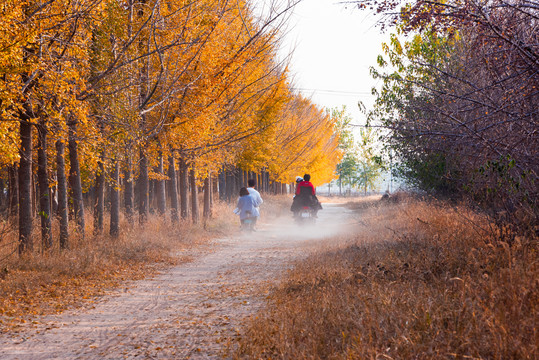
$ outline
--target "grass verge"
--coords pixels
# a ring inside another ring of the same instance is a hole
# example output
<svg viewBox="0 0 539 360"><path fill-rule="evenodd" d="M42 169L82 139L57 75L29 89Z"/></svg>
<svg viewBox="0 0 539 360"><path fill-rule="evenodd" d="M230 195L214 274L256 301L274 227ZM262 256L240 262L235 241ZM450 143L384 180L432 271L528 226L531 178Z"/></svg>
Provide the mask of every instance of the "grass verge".
<svg viewBox="0 0 539 360"><path fill-rule="evenodd" d="M440 359L538 359L539 333L537 327L539 296L539 274L536 239L517 238L511 246L498 240L498 230L483 217L464 208L409 200L396 203L351 204L357 211L359 225L354 236L340 239L340 245L312 256L295 267L269 297L267 307L248 324L232 357L239 359Z"/></svg>
<svg viewBox="0 0 539 360"><path fill-rule="evenodd" d="M52 250L42 252L38 244L34 244L34 252L21 257L16 255L8 256L16 248L17 236L16 229L7 227L4 232L1 244L14 244L0 248L0 256L3 260L0 265L0 332L15 332L25 323L36 323L39 315L59 313L68 308L95 301L97 297L118 286L127 280L141 279L166 267L191 260L188 254L190 249L208 246L213 238L229 234L235 230L230 205L219 203L214 206L214 217L206 223L194 225L187 221L172 224L155 215L150 216L144 226L137 224L131 225L123 218L120 237L114 239L107 235L87 235L85 239L73 231L69 240L69 249L61 251L56 243ZM86 234L91 234L92 217L88 214ZM35 229L33 239L39 239L39 229ZM58 233L55 227L53 233Z"/></svg>

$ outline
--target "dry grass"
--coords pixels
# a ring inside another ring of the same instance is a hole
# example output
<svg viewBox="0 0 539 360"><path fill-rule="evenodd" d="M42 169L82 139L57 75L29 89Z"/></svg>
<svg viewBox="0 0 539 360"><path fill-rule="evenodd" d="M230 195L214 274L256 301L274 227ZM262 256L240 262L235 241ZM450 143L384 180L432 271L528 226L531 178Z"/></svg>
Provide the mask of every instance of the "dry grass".
<svg viewBox="0 0 539 360"><path fill-rule="evenodd" d="M0 246L0 332L15 331L22 322L35 321L35 315L57 313L81 303L94 301L95 296L101 295L125 281L143 278L166 266L189 261L189 257L180 255L188 249L208 245L212 238L225 235L235 230L233 223L234 217L230 210L230 205L219 203L214 206L214 217L206 223L194 225L186 221L176 225L163 221L159 216L151 216L143 228L137 224L132 226L122 219L120 236L116 239L106 235L95 236L87 235L85 240L73 231L69 240L70 246L68 250L59 251L58 246L42 254L40 244L34 244L34 253L21 257L16 254L9 256L16 249L17 237L16 227L5 224ZM92 219L88 214L86 234L92 234ZM39 229L35 229L34 239L40 239ZM58 234L55 223L54 234Z"/></svg>
<svg viewBox="0 0 539 360"><path fill-rule="evenodd" d="M87 211L86 224L86 240L72 230L69 241L69 249L61 251L56 242L53 249L43 253L38 239L34 245L34 252L23 257L17 255L17 236L16 225L5 222L0 224L0 332L15 331L23 323L36 321L36 316L61 312L68 308L93 301L99 296L120 285L123 281L141 279L165 267L191 260L188 256L182 255L189 249L211 245L211 239L227 235L238 230L239 219L232 212L233 204L218 202L214 204L212 220L194 226L188 220L175 225L155 215L151 216L143 227L138 224L130 225L125 218L121 219L121 232L118 238L114 239L107 235L92 236L93 226L92 216ZM270 196L264 195L263 216L269 219L280 216L286 204L292 201L286 196ZM58 221L53 223L53 238L58 236ZM35 226L33 238L40 239L39 227ZM105 219L105 229L109 228L108 219Z"/></svg>
<svg viewBox="0 0 539 360"><path fill-rule="evenodd" d="M496 230L482 217L464 208L453 208L437 204L428 204L411 200L370 206L360 205L357 216L361 224L355 236L342 240L340 246L320 253L298 264L269 298L267 308L253 319L240 339L234 358L259 359L485 359L538 359L539 333L537 327L539 296L539 273L537 257L537 239L518 239L510 246L496 239Z"/></svg>
<svg viewBox="0 0 539 360"><path fill-rule="evenodd" d="M293 195L279 195L265 196L263 195L264 204L261 207L261 217L263 221L270 221L273 219L283 216L291 216L290 207L292 203Z"/></svg>

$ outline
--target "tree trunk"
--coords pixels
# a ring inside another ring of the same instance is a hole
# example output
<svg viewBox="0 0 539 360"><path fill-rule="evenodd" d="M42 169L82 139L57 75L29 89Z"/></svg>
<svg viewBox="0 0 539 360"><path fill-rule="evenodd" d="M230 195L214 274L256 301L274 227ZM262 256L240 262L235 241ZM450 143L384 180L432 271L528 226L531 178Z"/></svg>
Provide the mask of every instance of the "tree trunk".
<svg viewBox="0 0 539 360"><path fill-rule="evenodd" d="M199 210L197 189L195 172L193 168L190 171L191 195L192 202L191 200L192 210L192 220L195 225L199 222Z"/></svg>
<svg viewBox="0 0 539 360"><path fill-rule="evenodd" d="M0 178L0 209L3 213L5 205L5 198L4 196L6 188L5 186L4 179L2 178Z"/></svg>
<svg viewBox="0 0 539 360"><path fill-rule="evenodd" d="M210 207L212 210L215 202L216 201L217 201L219 197L219 193L217 191L219 185L218 184L218 178L215 176L214 175L211 179L211 191L212 195L210 199Z"/></svg>
<svg viewBox="0 0 539 360"><path fill-rule="evenodd" d="M48 178L47 145L47 128L43 123L38 128L38 137L39 141L38 156L38 169L39 199L39 215L41 219L41 227L42 245L44 250L52 247L51 213L50 198L50 191Z"/></svg>
<svg viewBox="0 0 539 360"><path fill-rule="evenodd" d="M163 155L161 151L159 154L159 163L157 171L161 176L161 179L157 179L155 188L156 192L157 204L158 212L160 216L164 216L166 209L166 193L165 180L163 179L164 175L164 164Z"/></svg>
<svg viewBox="0 0 539 360"><path fill-rule="evenodd" d="M84 208L80 170L80 166L78 156L78 145L76 141L76 121L73 121L68 124L69 128L69 132L68 147L70 159L70 165L69 180L71 188L74 213L74 217L81 235L84 239L85 233Z"/></svg>
<svg viewBox="0 0 539 360"><path fill-rule="evenodd" d="M65 170L65 143L61 140L56 140L56 153L58 192L58 213L60 224L59 244L61 249L66 249L68 246L69 224L68 209L67 182Z"/></svg>
<svg viewBox="0 0 539 360"><path fill-rule="evenodd" d="M171 219L173 223L177 223L179 220L179 208L177 186L177 176L175 166L175 159L173 155L169 155L169 166L168 173L170 184L169 188L171 204Z"/></svg>
<svg viewBox="0 0 539 360"><path fill-rule="evenodd" d="M227 169L226 174L226 201L229 202L233 199L234 186L235 183L234 178L232 171L228 171Z"/></svg>
<svg viewBox="0 0 539 360"><path fill-rule="evenodd" d="M32 191L32 125L28 122L24 120L20 122L20 132L21 144L19 170L19 254L32 250L33 245L31 236L32 228L32 201L31 197Z"/></svg>
<svg viewBox="0 0 539 360"><path fill-rule="evenodd" d="M110 230L109 232L112 237L117 237L119 234L119 228L120 206L120 199L119 188L120 190L119 165L118 160L114 159L114 166L112 176L111 190L110 201Z"/></svg>
<svg viewBox="0 0 539 360"><path fill-rule="evenodd" d="M180 191L181 213L181 219L188 219L188 173L187 166L184 159L182 157L180 160Z"/></svg>
<svg viewBox="0 0 539 360"><path fill-rule="evenodd" d="M37 208L37 202L39 191L38 186L38 182L34 173L33 168L32 171L32 188L31 186L32 192L31 196L32 202L32 215L33 217L37 216L38 213Z"/></svg>
<svg viewBox="0 0 539 360"><path fill-rule="evenodd" d="M104 153L102 153L98 162L98 168L96 176L95 191L94 221L94 234L98 235L103 233L104 211L104 196L105 184L104 157Z"/></svg>
<svg viewBox="0 0 539 360"><path fill-rule="evenodd" d="M218 173L218 191L220 200L226 200L226 190L225 192L226 186L226 172L222 171Z"/></svg>
<svg viewBox="0 0 539 360"><path fill-rule="evenodd" d="M148 180L149 188L149 193L148 191L149 196L149 200L148 204L149 213L152 214L155 212L155 190L156 180L154 179L150 179ZM157 168L155 168L154 170L155 174L157 172Z"/></svg>
<svg viewBox="0 0 539 360"><path fill-rule="evenodd" d="M49 190L51 191L50 198L51 214L53 214L53 216L58 213L57 191L57 186L58 185L54 186ZM55 179L56 181L57 183L57 179Z"/></svg>
<svg viewBox="0 0 539 360"><path fill-rule="evenodd" d="M149 213L149 190L148 167L148 163L146 155L142 149L140 151L139 174L138 183L139 203L138 207L139 211L139 219L140 223L144 223L147 221Z"/></svg>
<svg viewBox="0 0 539 360"><path fill-rule="evenodd" d="M237 178L238 190L242 188L243 187L247 187L247 183L245 182L244 181L243 172L244 171L239 168L236 168L235 173Z"/></svg>
<svg viewBox="0 0 539 360"><path fill-rule="evenodd" d="M18 172L17 165L15 164L8 168L9 176L9 216L14 217L18 216L18 207L19 203L18 198L19 193L18 182Z"/></svg>
<svg viewBox="0 0 539 360"><path fill-rule="evenodd" d="M124 196L124 203L126 215L127 219L130 224L133 224L134 214L134 200L133 177L132 162L131 155L127 153L126 165L124 171L124 181L125 185Z"/></svg>
<svg viewBox="0 0 539 360"><path fill-rule="evenodd" d="M211 195L212 191L211 184L212 184L210 175L207 175L209 176L205 178L204 183L204 199L203 218L208 220L211 216Z"/></svg>

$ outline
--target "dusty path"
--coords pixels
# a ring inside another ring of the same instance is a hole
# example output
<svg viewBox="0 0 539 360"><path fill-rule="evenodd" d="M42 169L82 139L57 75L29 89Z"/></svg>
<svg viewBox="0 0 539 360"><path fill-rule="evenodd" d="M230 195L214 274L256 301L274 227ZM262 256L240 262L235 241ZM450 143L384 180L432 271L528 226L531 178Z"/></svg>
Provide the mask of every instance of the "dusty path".
<svg viewBox="0 0 539 360"><path fill-rule="evenodd" d="M254 313L263 303L266 285L274 283L290 265L293 260L306 255L315 248L321 239L346 231L347 210L336 205L325 204L316 226L309 230L297 227L288 219L283 223L261 224L259 230L253 235L242 234L232 238L216 240L213 251L197 253L193 262L172 268L152 279L134 282L120 290L99 300L94 306L39 319L40 324L15 335L0 336L0 359L189 359L220 359L227 339L233 337L246 317Z"/></svg>

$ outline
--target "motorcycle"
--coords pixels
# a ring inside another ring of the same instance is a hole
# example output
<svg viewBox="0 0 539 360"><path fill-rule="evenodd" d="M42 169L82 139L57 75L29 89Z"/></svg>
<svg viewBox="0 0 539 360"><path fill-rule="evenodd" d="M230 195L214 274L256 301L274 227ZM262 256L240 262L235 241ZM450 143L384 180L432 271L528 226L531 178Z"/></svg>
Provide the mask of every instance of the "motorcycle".
<svg viewBox="0 0 539 360"><path fill-rule="evenodd" d="M314 211L310 206L302 206L295 214L294 219L295 217L295 221L298 225L302 225L313 224L316 222L316 219Z"/></svg>
<svg viewBox="0 0 539 360"><path fill-rule="evenodd" d="M254 231L254 227L255 223L253 218L249 217L241 221L241 231L252 232Z"/></svg>

